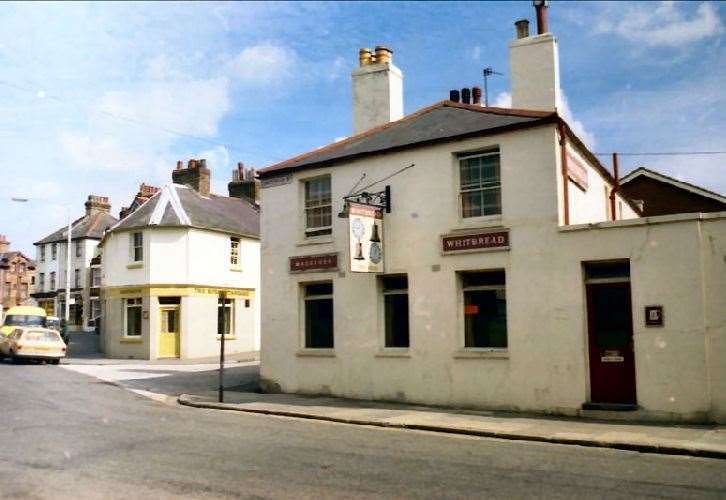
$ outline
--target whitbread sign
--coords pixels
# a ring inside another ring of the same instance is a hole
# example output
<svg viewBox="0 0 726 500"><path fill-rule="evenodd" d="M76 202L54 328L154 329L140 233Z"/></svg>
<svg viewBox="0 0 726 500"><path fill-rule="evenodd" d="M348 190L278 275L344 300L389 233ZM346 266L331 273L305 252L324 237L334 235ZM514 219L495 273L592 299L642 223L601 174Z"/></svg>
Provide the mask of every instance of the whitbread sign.
<svg viewBox="0 0 726 500"><path fill-rule="evenodd" d="M382 209L372 206L348 201L349 217L350 270L354 272L379 273L384 271L383 213Z"/></svg>

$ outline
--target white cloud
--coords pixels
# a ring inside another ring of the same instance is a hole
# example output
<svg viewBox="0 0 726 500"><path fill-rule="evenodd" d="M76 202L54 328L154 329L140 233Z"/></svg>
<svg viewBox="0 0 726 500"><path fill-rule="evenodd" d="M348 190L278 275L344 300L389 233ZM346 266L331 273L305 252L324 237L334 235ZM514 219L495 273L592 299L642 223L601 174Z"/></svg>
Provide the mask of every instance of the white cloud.
<svg viewBox="0 0 726 500"><path fill-rule="evenodd" d="M707 2L701 3L693 14L689 16L685 11L688 3L662 2L656 5L649 2L630 4L629 6L615 5L599 15L600 20L595 26L595 30L600 33L613 33L631 41L642 43L648 46L679 46L695 42L720 34L723 30L723 26L714 5Z"/></svg>
<svg viewBox="0 0 726 500"><path fill-rule="evenodd" d="M596 141L594 134L587 130L583 122L579 120L575 119L564 91L560 92L560 101L559 112L562 117L570 126L573 132L591 149L595 147ZM492 105L496 107L512 108L512 97L510 92L500 92Z"/></svg>
<svg viewBox="0 0 726 500"><path fill-rule="evenodd" d="M469 57L470 58L475 61L479 61L481 56L481 48L478 44L470 48L467 48L467 53Z"/></svg>
<svg viewBox="0 0 726 500"><path fill-rule="evenodd" d="M299 65L299 58L296 52L289 48L282 45L267 42L245 48L229 62L230 74L241 84L252 86L278 86L294 76Z"/></svg>

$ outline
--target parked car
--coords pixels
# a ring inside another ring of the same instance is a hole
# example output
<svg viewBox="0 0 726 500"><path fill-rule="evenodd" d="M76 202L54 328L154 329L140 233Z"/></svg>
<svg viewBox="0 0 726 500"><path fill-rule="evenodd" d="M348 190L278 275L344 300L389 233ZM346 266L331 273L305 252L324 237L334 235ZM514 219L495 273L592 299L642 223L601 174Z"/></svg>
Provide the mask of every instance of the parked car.
<svg viewBox="0 0 726 500"><path fill-rule="evenodd" d="M55 330L41 327L18 327L9 335L0 340L0 357L8 357L15 361L22 359L32 359L49 361L53 364L58 364L61 358L65 357L67 348L59 333Z"/></svg>
<svg viewBox="0 0 726 500"><path fill-rule="evenodd" d="M8 336L17 327L29 326L30 327L43 327L45 324L46 313L45 309L39 307L25 306L17 306L9 308L0 329L0 337Z"/></svg>
<svg viewBox="0 0 726 500"><path fill-rule="evenodd" d="M54 316L47 316L45 320L45 327L51 329L55 330L59 332L63 341L67 344L69 343L66 325L65 324L65 320Z"/></svg>

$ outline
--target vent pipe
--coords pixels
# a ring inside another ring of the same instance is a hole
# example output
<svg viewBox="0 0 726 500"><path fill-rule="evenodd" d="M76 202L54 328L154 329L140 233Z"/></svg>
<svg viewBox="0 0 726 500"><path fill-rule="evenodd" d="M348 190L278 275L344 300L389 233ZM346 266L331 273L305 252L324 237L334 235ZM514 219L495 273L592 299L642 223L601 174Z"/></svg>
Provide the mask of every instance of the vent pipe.
<svg viewBox="0 0 726 500"><path fill-rule="evenodd" d="M533 4L536 10L537 24L537 34L540 35L548 32L548 23L547 14L549 2L546 0L534 0Z"/></svg>

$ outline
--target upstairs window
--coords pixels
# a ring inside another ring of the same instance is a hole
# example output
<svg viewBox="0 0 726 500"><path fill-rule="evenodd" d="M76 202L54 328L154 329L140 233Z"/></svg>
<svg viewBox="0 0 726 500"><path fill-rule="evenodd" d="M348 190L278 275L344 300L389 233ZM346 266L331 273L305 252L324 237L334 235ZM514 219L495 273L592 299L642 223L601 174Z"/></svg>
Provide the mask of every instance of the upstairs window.
<svg viewBox="0 0 726 500"><path fill-rule="evenodd" d="M95 268L91 268L92 284L93 287L100 287L101 285L101 272L100 268L94 267Z"/></svg>
<svg viewBox="0 0 726 500"><path fill-rule="evenodd" d="M327 283L321 283L304 285L303 289L304 293L305 337L305 348L327 348L332 349L334 345L333 312L333 284L329 282Z"/></svg>
<svg viewBox="0 0 726 500"><path fill-rule="evenodd" d="M39 258L40 262L45 262L45 259L46 249L45 245L40 245L39 247L39 251L40 253Z"/></svg>
<svg viewBox="0 0 726 500"><path fill-rule="evenodd" d="M56 289L56 272L51 272L50 275L50 291L55 291Z"/></svg>
<svg viewBox="0 0 726 500"><path fill-rule="evenodd" d="M230 265L237 268L240 264L239 254L240 250L240 239L236 237L230 237Z"/></svg>
<svg viewBox="0 0 726 500"><path fill-rule="evenodd" d="M305 231L306 237L311 237L332 234L332 228L331 177L326 176L305 181Z"/></svg>
<svg viewBox="0 0 726 500"><path fill-rule="evenodd" d="M468 272L460 274L463 292L465 333L465 348L507 348L507 324L505 286L505 272L501 270L482 272Z"/></svg>
<svg viewBox="0 0 726 500"><path fill-rule="evenodd" d="M407 276L403 275L401 276L385 276L381 278L382 289L384 304L385 340L385 348L409 348L409 315L408 292L408 283Z"/></svg>
<svg viewBox="0 0 726 500"><path fill-rule="evenodd" d="M474 156L460 157L459 162L461 214L462 218L466 218L497 215L501 214L501 189L500 166L500 155L498 151Z"/></svg>
<svg viewBox="0 0 726 500"><path fill-rule="evenodd" d="M81 286L80 271L79 269L75 269L74 272L74 288L80 288Z"/></svg>
<svg viewBox="0 0 726 500"><path fill-rule="evenodd" d="M57 256L57 244L55 243L54 242L51 246L51 260L56 260Z"/></svg>
<svg viewBox="0 0 726 500"><path fill-rule="evenodd" d="M76 241L75 244L75 256L77 257L81 257L82 251L82 241Z"/></svg>
<svg viewBox="0 0 726 500"><path fill-rule="evenodd" d="M131 234L130 243L131 245L130 250L131 262L143 262L143 232L135 232Z"/></svg>

